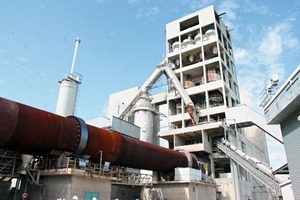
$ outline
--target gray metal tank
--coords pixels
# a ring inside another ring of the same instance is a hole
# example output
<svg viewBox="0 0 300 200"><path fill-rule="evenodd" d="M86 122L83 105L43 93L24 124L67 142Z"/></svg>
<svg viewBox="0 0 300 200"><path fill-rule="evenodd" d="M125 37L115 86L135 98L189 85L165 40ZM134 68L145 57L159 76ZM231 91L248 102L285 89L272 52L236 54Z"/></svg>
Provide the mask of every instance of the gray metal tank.
<svg viewBox="0 0 300 200"><path fill-rule="evenodd" d="M154 141L153 130L154 110L147 92L142 92L135 106L134 113L134 124L140 127L140 140L143 141L148 142L153 144Z"/></svg>

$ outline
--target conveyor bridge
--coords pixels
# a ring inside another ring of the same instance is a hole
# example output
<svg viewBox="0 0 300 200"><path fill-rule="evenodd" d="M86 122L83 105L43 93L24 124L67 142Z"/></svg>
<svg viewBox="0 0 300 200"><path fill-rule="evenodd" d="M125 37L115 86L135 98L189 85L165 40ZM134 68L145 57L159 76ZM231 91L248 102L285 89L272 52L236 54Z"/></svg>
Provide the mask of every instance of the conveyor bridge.
<svg viewBox="0 0 300 200"><path fill-rule="evenodd" d="M277 196L280 196L281 194L281 190L278 182L276 181L274 176L272 175L274 174L267 174L262 171L256 167L256 166L245 159L244 159L233 150L230 148L225 144L221 142L219 142L217 146L222 151L233 160L246 170L253 176L268 188Z"/></svg>
<svg viewBox="0 0 300 200"><path fill-rule="evenodd" d="M278 141L283 144L283 140L280 127L279 125L268 125L266 121L265 117L255 111L251 108L246 105L242 104L234 107L228 108L225 110L226 119L228 119L227 124L231 126L236 125L243 127L247 127L255 125L256 126L272 137Z"/></svg>

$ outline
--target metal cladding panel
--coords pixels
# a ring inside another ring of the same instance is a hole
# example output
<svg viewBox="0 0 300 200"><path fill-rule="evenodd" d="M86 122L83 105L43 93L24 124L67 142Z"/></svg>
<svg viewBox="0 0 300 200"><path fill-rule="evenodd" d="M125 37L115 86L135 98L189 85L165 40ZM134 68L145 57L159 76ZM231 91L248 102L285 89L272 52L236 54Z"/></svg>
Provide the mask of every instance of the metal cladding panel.
<svg viewBox="0 0 300 200"><path fill-rule="evenodd" d="M153 143L153 114L151 111L139 110L141 111L136 111L134 117L135 115L135 124L141 127L140 133L140 137L139 139L146 142Z"/></svg>
<svg viewBox="0 0 300 200"><path fill-rule="evenodd" d="M134 112L134 124L140 127L141 128L140 133L140 138L138 138L142 141L145 141L153 144L153 122L154 118L153 109L150 99L147 92L143 92L137 102L135 106L136 106Z"/></svg>
<svg viewBox="0 0 300 200"><path fill-rule="evenodd" d="M77 93L78 86L76 82L72 80L68 79L64 79L61 84L60 87L58 98L58 100L56 110L56 114L63 116L65 116L74 115L75 105L76 101Z"/></svg>
<svg viewBox="0 0 300 200"><path fill-rule="evenodd" d="M295 199L300 199L300 176L299 172L300 168L300 150L299 152L300 146L300 121L296 118L298 118L300 112L300 108L299 108L293 112L286 120L281 123L281 127L282 129L285 148L287 156L289 170L291 178L291 180L294 192Z"/></svg>
<svg viewBox="0 0 300 200"><path fill-rule="evenodd" d="M139 139L140 137L140 127L125 121L118 118L114 116L113 115L112 122L112 129L117 132Z"/></svg>

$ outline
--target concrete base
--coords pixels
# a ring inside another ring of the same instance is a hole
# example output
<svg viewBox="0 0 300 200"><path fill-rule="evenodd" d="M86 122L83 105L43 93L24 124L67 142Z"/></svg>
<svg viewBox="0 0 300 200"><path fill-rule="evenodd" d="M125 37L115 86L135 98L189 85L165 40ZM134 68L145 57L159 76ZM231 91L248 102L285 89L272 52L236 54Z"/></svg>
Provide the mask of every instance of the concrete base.
<svg viewBox="0 0 300 200"><path fill-rule="evenodd" d="M111 199L111 181L108 179L97 177L86 176L78 175L73 175L68 174L64 175L54 175L41 177L40 183L44 185L40 187L34 186L36 187L30 187L28 192L30 199L51 199L55 200L60 199L72 199L75 195L79 199L90 200L94 198L98 199Z"/></svg>
<svg viewBox="0 0 300 200"><path fill-rule="evenodd" d="M179 199L182 200L217 200L217 196L216 185L197 182L183 182L173 181L171 182L165 182L153 185L153 189L154 188L160 189L164 199L167 200Z"/></svg>
<svg viewBox="0 0 300 200"><path fill-rule="evenodd" d="M202 181L201 170L199 170L191 168L175 168L175 181Z"/></svg>
<svg viewBox="0 0 300 200"><path fill-rule="evenodd" d="M148 187L124 185L114 185L109 178L107 178L85 174L78 174L74 173L66 174L54 174L41 176L40 183L44 186L38 186L28 185L27 191L29 199L43 200L42 199L60 200L64 199L67 200L71 199L75 196L81 200L85 200L114 199L130 200L141 199L144 197L155 197L153 196L170 200L174 199L187 200L217 200L217 192L216 185L212 184L195 181L168 181L156 183L152 186Z"/></svg>

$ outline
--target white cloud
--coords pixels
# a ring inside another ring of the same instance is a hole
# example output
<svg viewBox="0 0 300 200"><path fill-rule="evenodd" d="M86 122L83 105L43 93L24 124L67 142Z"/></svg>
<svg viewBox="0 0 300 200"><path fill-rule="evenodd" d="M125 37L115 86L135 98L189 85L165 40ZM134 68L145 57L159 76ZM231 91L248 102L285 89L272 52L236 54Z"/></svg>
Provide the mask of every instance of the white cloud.
<svg viewBox="0 0 300 200"><path fill-rule="evenodd" d="M19 62L23 63L28 62L28 59L25 57L18 57L15 59Z"/></svg>
<svg viewBox="0 0 300 200"><path fill-rule="evenodd" d="M268 31L268 32L265 38L264 37L258 49L260 53L266 62L273 62L278 59L278 58L282 53L283 49L282 42L282 38L278 32L274 31Z"/></svg>
<svg viewBox="0 0 300 200"><path fill-rule="evenodd" d="M258 69L254 67L250 68L247 68L240 70L239 75L239 83L241 99L242 103L246 104L250 107L254 109L258 112L262 111L263 110L259 108L260 100L260 94L263 88L264 82L264 78L265 74L264 74Z"/></svg>
<svg viewBox="0 0 300 200"><path fill-rule="evenodd" d="M139 7L138 12L135 16L135 17L139 18L143 16L144 9L142 8L140 8Z"/></svg>
<svg viewBox="0 0 300 200"><path fill-rule="evenodd" d="M272 169L276 169L281 166L285 164L287 161L284 145L280 143L276 140L272 138L269 136L267 136L267 142L269 157L271 165L274 168Z"/></svg>
<svg viewBox="0 0 300 200"><path fill-rule="evenodd" d="M129 0L127 1L129 5L133 5L137 4L141 2L141 0Z"/></svg>
<svg viewBox="0 0 300 200"><path fill-rule="evenodd" d="M224 0L218 5L216 9L218 13L226 13L226 15L222 18L230 31L230 29L234 30L233 34L232 34L236 41L242 41L246 36L240 33L242 32L246 29L250 27L249 26L245 28L245 22L247 21L246 17L248 16L251 18L255 17L258 15L269 15L269 9L267 6L263 5L259 5L257 2L253 3L253 1L249 0L242 1L238 0ZM257 31L257 26L254 30L255 34ZM240 21L244 21L241 24Z"/></svg>
<svg viewBox="0 0 300 200"><path fill-rule="evenodd" d="M250 56L248 51L246 49L236 48L234 52L234 56L236 65L243 64L248 64L249 62L249 56Z"/></svg>
<svg viewBox="0 0 300 200"><path fill-rule="evenodd" d="M189 7L192 9L190 10L198 10L203 8L209 5L213 4L214 0L207 0L197 1L193 0L195 1L188 1L189 5L190 3Z"/></svg>
<svg viewBox="0 0 300 200"><path fill-rule="evenodd" d="M236 20L237 16L236 18L236 10L240 8L239 4L234 0L224 0L226 1L222 1L222 3L221 3L219 8L221 13L224 12L226 12L226 19L230 20L228 21Z"/></svg>
<svg viewBox="0 0 300 200"><path fill-rule="evenodd" d="M0 60L0 64L3 65L9 65L10 63L10 61L4 60Z"/></svg>
<svg viewBox="0 0 300 200"><path fill-rule="evenodd" d="M238 78L242 102L253 108L258 112L262 113L263 109L258 106L262 100L260 95L268 80L270 80L273 74L279 74L280 79L284 80L286 67L284 63L284 55L288 52L298 48L299 40L293 34L292 24L293 20L289 19L290 20L284 20L262 29L260 24L248 26L248 28L242 37L244 37L240 42L241 47L235 48L235 54L236 64L238 71ZM271 166L275 169L286 163L286 156L283 145L273 139L267 137L268 149Z"/></svg>
<svg viewBox="0 0 300 200"><path fill-rule="evenodd" d="M146 17L150 17L154 15L159 13L159 11L158 7L151 7L153 8L149 8L145 14Z"/></svg>
<svg viewBox="0 0 300 200"><path fill-rule="evenodd" d="M233 0L225 0L224 2L223 0L219 7L219 13L226 12L226 20L230 21L231 22L239 18L237 13L243 13L247 14L249 13L265 15L265 14L269 14L269 10L267 6L258 4L248 0L243 1Z"/></svg>
<svg viewBox="0 0 300 200"><path fill-rule="evenodd" d="M247 44L241 44L247 46L247 49L239 47L235 51L235 55L239 78L239 82L242 102L247 104L254 109L263 110L257 106L261 103L260 95L267 81L271 78L273 74L278 74L280 78L285 78L285 67L283 59L283 54L288 51L289 51L298 46L299 42L292 32L291 26L288 21L284 21L260 30L262 32L257 32L256 37L257 40L253 40Z"/></svg>
<svg viewBox="0 0 300 200"><path fill-rule="evenodd" d="M299 43L298 39L293 35L290 23L284 21L273 26L268 27L266 30L260 45L259 48L259 54L258 59L260 63L267 66L267 74L277 73L281 77L285 77L285 66L282 60L282 55L287 52L297 47Z"/></svg>
<svg viewBox="0 0 300 200"><path fill-rule="evenodd" d="M0 49L0 65L9 65L10 63L9 59L8 61L7 59L5 53L6 55L6 50L4 49Z"/></svg>
<svg viewBox="0 0 300 200"><path fill-rule="evenodd" d="M201 9L209 5L213 4L214 0L203 0L199 1L195 0L180 0L180 3L185 7L191 8L189 9L192 10L192 11Z"/></svg>
<svg viewBox="0 0 300 200"><path fill-rule="evenodd" d="M5 80L0 79L0 85L5 85L6 81L5 83Z"/></svg>
<svg viewBox="0 0 300 200"><path fill-rule="evenodd" d="M240 6L237 2L238 1L232 0L224 0L226 1L222 1L217 8L217 12L220 13L226 13L226 15L222 18L225 24L227 25L228 29L236 29L238 26L239 25L234 22L237 20L237 12L239 12L241 11Z"/></svg>
<svg viewBox="0 0 300 200"><path fill-rule="evenodd" d="M139 18L140 18L144 17L146 21L147 22L151 20L154 20L154 16L160 12L158 7L154 6L155 7L151 7L145 10L144 8L140 8L138 11L138 12L135 16Z"/></svg>
<svg viewBox="0 0 300 200"><path fill-rule="evenodd" d="M47 75L48 74L44 71L43 70L43 69L38 73L40 77L46 77Z"/></svg>
<svg viewBox="0 0 300 200"><path fill-rule="evenodd" d="M269 12L269 8L267 6L263 5L258 5L256 1L255 4L253 1L247 0L245 1L243 1L245 6L243 6L243 11L246 13L256 13L261 14L265 15L263 14L268 14Z"/></svg>

